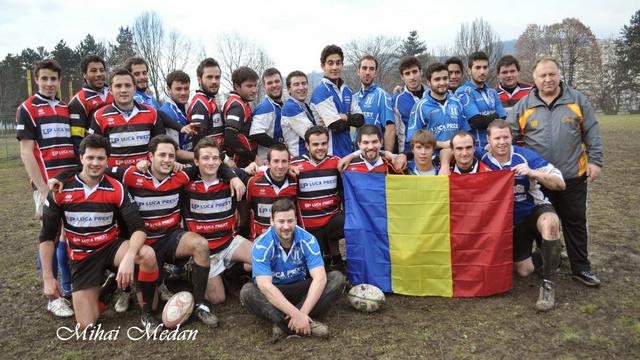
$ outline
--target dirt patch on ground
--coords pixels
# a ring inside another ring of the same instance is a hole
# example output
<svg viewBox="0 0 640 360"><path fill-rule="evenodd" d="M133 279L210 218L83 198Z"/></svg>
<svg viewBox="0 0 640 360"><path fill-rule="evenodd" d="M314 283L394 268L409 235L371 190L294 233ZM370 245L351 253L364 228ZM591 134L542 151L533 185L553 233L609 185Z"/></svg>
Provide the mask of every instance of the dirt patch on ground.
<svg viewBox="0 0 640 360"><path fill-rule="evenodd" d="M640 350L640 219L640 170L637 159L640 148L640 117L608 117L602 121L606 165L603 178L590 188L589 200L590 250L594 267L604 282L600 289L589 289L571 280L566 261L557 280L557 308L549 313L537 314L533 307L538 291L538 278L515 279L514 290L501 296L471 299L419 298L390 295L382 311L372 314L361 314L350 308L345 296L325 320L333 331L330 340L293 339L271 344L271 327L247 312L232 295L225 304L213 308L223 323L219 329L211 330L194 321L187 323L184 327L198 331L196 339L192 341L129 340L126 329L138 325L138 310L133 310L121 315L108 310L101 328L120 331L116 341L60 341L55 334L60 326L73 327L75 321L55 319L44 311L45 301L41 295L41 283L35 261L39 224L33 217L33 206L24 171L17 160L0 162L1 234L0 245L5 255L0 258L0 312L2 319L0 327L0 358L184 358L301 358L306 357L349 358L636 358Z"/></svg>

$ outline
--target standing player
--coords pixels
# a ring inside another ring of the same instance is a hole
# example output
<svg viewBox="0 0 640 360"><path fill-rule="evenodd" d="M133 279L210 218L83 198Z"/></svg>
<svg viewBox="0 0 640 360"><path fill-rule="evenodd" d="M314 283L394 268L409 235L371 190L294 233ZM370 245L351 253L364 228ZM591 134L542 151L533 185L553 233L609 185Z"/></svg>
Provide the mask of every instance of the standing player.
<svg viewBox="0 0 640 360"><path fill-rule="evenodd" d="M559 170L550 164L534 151L524 148L512 146L512 136L510 126L505 120L497 119L490 124L487 130L489 137L489 152L483 156L482 161L494 170L509 169L515 173L514 194L514 227L513 236L514 266L519 276L526 276L534 272L534 266L531 258L533 242L537 237L542 237L541 248L543 283L540 288L538 299L535 306L538 311L548 311L555 305L555 293L553 279L554 274L560 262L561 245L560 240L560 222L552 205L542 192L539 185L558 191L565 190L565 184Z"/></svg>
<svg viewBox="0 0 640 360"><path fill-rule="evenodd" d="M134 100L138 103L150 106L157 110L161 107L155 97L149 94L149 79L148 72L149 68L147 63L142 57L133 57L125 60L124 68L130 72L134 78L135 89Z"/></svg>
<svg viewBox="0 0 640 360"><path fill-rule="evenodd" d="M277 143L283 143L284 141L281 119L282 108L283 104L282 99L282 79L281 74L276 68L269 68L264 71L262 78L264 89L266 94L264 98L255 108L251 125L250 134L249 138L258 143L257 156L264 162L268 151L271 146Z"/></svg>
<svg viewBox="0 0 640 360"><path fill-rule="evenodd" d="M197 125L197 131L192 140L192 144L196 144L204 137L213 139L222 147L224 140L224 125L220 109L216 101L216 97L220 87L221 70L218 62L211 58L205 58L198 66L196 70L199 87L189 105L187 113L187 117L189 122Z"/></svg>
<svg viewBox="0 0 640 360"><path fill-rule="evenodd" d="M353 152L353 147L350 132L351 127L359 128L364 122L364 116L351 90L340 77L344 66L344 57L342 49L335 45L328 45L322 50L320 58L324 76L312 93L311 105L316 121L330 130L329 149L329 154L343 156Z"/></svg>
<svg viewBox="0 0 640 360"><path fill-rule="evenodd" d="M245 264L247 269L251 264L251 242L237 234L237 198L232 195L232 189L228 183L221 181L218 174L222 162L220 147L213 139L207 138L200 141L194 149L194 160L198 172L184 188L182 195L182 216L187 230L197 233L208 241L210 258L210 267L205 298L213 304L219 304L225 301L225 291L221 276L222 273L236 262L241 262Z"/></svg>
<svg viewBox="0 0 640 360"><path fill-rule="evenodd" d="M252 111L249 103L255 100L257 95L257 82L259 78L257 73L253 70L245 66L243 66L233 71L232 76L232 81L234 89L230 94L223 108L224 130L224 145L230 156L232 156L238 167L245 167L255 161L258 165L262 165L260 158L257 158L257 143L250 139L249 135L252 124Z"/></svg>
<svg viewBox="0 0 640 360"><path fill-rule="evenodd" d="M285 197L295 201L297 192L297 180L293 177L289 175L290 153L285 145L280 143L272 146L267 154L267 162L268 168L266 171L259 173L250 179L247 188L247 202L251 210L251 239L255 239L269 228L272 204L279 198Z"/></svg>
<svg viewBox="0 0 640 360"><path fill-rule="evenodd" d="M104 59L95 55L89 55L82 59L81 66L84 82L82 89L78 91L69 103L69 114L72 134L77 135L78 142L75 147L79 146L79 142L85 135L86 131L89 127L94 112L101 107L107 104L113 103L114 99L106 83L106 67Z"/></svg>
<svg viewBox="0 0 640 360"><path fill-rule="evenodd" d="M497 63L496 67L499 84L495 89L506 112L509 113L514 105L521 99L528 95L534 85L529 83L520 82L519 79L520 65L517 59L510 55L502 56Z"/></svg>
<svg viewBox="0 0 640 360"><path fill-rule="evenodd" d="M61 81L62 67L54 60L44 60L37 63L34 70L38 92L26 100L18 107L16 115L16 127L20 150L20 156L32 186L37 218L42 219L42 208L48 193L47 181L52 177L62 171L75 168L77 164L70 124L68 106L56 98ZM70 274L68 269L66 247L62 241L57 244L55 261L50 270L57 274L58 264L61 268L62 282L65 292L70 292ZM61 297L51 298L46 309L59 317L68 317L73 316L73 312L68 301ZM46 270L41 267L42 272Z"/></svg>
<svg viewBox="0 0 640 360"><path fill-rule="evenodd" d="M306 132L309 128L313 127L316 123L312 110L306 100L308 93L308 80L306 75L300 71L293 71L286 77L286 85L290 97L285 103L282 109L282 118L281 122L284 141L293 157L306 154L308 151L304 140Z"/></svg>
<svg viewBox="0 0 640 360"><path fill-rule="evenodd" d="M388 95L379 84L374 83L378 73L378 61L372 55L365 55L359 61L357 73L361 83L361 89L355 95L364 116L364 120L365 124L371 124L377 126L384 135L384 143L386 148L393 152L396 139L396 131L393 112L390 99Z"/></svg>
<svg viewBox="0 0 640 360"><path fill-rule="evenodd" d="M43 224L40 236L40 254L43 266L44 294L51 299L59 298L58 284L51 270L53 251L53 241L59 230L61 221L68 243L68 249L71 260L73 289L73 301L77 322L82 330L95 325L99 315L104 311L104 293L100 293L104 270L110 269L117 272L116 280L119 288L125 288L134 281L134 266L138 266L137 281L142 294L142 311L141 322L148 330L154 330L160 324L151 313L158 275L158 267L154 252L150 247L145 245L146 236L143 221L138 213L138 206L121 183L105 174L110 145L107 139L96 135L89 135L81 142L79 151L83 170L64 181L64 190L60 192L51 192L44 208ZM124 240L116 218L124 221L131 235L130 240Z"/></svg>
<svg viewBox="0 0 640 360"><path fill-rule="evenodd" d="M344 270L344 264L339 249L339 240L344 238L344 214L341 208L342 188L341 177L337 168L339 157L328 155L328 147L329 131L323 126L313 126L307 130L304 136L306 147L309 153L294 158L290 165L299 168L297 205L300 213L301 226L315 236L319 243L327 263L336 269Z"/></svg>
<svg viewBox="0 0 640 360"><path fill-rule="evenodd" d="M448 84L449 82L447 66L441 63L434 63L427 68L426 75L430 89L419 102L415 104L410 117L405 148L410 148L409 144L412 139L415 132L421 129L425 129L431 132L436 140L435 154L439 156L439 149L449 148L450 140L454 133L460 130L469 130L469 126L464 119L462 104L448 90Z"/></svg>
<svg viewBox="0 0 640 360"><path fill-rule="evenodd" d="M366 124L362 126L357 133L357 143L360 151L359 155L350 161L345 170L352 171L370 173L384 173L395 174L399 173L390 162L380 155L382 144L382 137L379 129L375 126Z"/></svg>
<svg viewBox="0 0 640 360"><path fill-rule="evenodd" d="M445 66L446 64L449 74L449 90L455 94L456 90L463 84L464 76L463 69L465 68L461 59L457 57L449 57L445 62Z"/></svg>
<svg viewBox="0 0 640 360"><path fill-rule="evenodd" d="M166 91L169 97L159 110L168 116L181 127L183 127L189 124L186 115L186 106L189 99L190 87L190 77L183 71L177 70L168 74L166 78ZM189 152L193 151L193 144L190 137L186 134L176 132L172 129L167 128L166 131L168 135L172 136L179 145L179 149L185 152Z"/></svg>
<svg viewBox="0 0 640 360"><path fill-rule="evenodd" d="M509 121L516 135L516 140L521 141L557 166L566 180L567 189L560 191L549 189L543 189L555 207L562 221L564 238L574 278L588 286L598 286L601 282L592 271L588 255L588 237L586 213L587 197L587 184L600 178L603 161L603 150L598 122L593 109L585 96L561 82L559 62L553 58L545 57L537 61L533 70L533 74L536 87L514 107L513 111L509 116Z"/></svg>
<svg viewBox="0 0 640 360"><path fill-rule="evenodd" d="M465 82L464 85L457 89L455 93L463 106L465 119L469 124L476 139L477 143L477 148L483 150L487 144L486 128L490 122L498 118L506 118L506 113L495 90L491 88L485 83L489 72L489 58L484 52L481 51L471 54L468 61L469 73L471 79Z"/></svg>
<svg viewBox="0 0 640 360"><path fill-rule="evenodd" d="M252 251L252 269L253 281L244 285L240 294L241 301L252 313L273 323L273 333L276 340L289 334L311 335L321 337L329 337L329 327L313 319L327 313L344 292L346 281L345 276L335 270L326 274L318 242L314 237L296 224L296 213L293 201L286 199L280 199L273 204L273 211L270 217L271 226L264 235L256 239Z"/></svg>
<svg viewBox="0 0 640 360"><path fill-rule="evenodd" d="M402 91L396 94L392 98L392 107L395 117L395 122L398 139L398 154L410 149L405 149L405 145L407 141L406 133L407 131L412 108L424 95L425 89L422 83L422 67L419 60L413 56L408 56L401 59L399 65L399 70L401 78L405 85ZM395 149L387 149L390 151L395 152Z"/></svg>

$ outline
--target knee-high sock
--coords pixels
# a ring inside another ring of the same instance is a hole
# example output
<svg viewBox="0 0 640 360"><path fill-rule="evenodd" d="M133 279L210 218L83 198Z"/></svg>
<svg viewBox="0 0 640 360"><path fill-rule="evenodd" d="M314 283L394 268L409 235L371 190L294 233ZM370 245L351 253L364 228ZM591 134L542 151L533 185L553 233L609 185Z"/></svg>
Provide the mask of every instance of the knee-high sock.
<svg viewBox="0 0 640 360"><path fill-rule="evenodd" d="M151 272L147 272L139 270L137 279L138 281L138 285L142 294L143 303L142 308L143 308L143 312L147 312L151 311L156 289L159 274L158 270Z"/></svg>
<svg viewBox="0 0 640 360"><path fill-rule="evenodd" d="M57 245L56 250L56 256L60 273L60 282L65 294L70 294L72 290L71 281L71 272L69 264L68 257L66 249L67 245L65 242L60 241Z"/></svg>
<svg viewBox="0 0 640 360"><path fill-rule="evenodd" d="M562 247L559 240L544 240L543 238L542 243L541 252L543 264L542 265L542 270L543 279L549 281L553 281L553 275L558 267L560 263L560 255Z"/></svg>
<svg viewBox="0 0 640 360"><path fill-rule="evenodd" d="M192 277L193 291L195 304L200 304L204 303L205 298L205 294L208 280L208 276L210 268L209 266L205 267L201 266L197 264L193 263L192 268Z"/></svg>

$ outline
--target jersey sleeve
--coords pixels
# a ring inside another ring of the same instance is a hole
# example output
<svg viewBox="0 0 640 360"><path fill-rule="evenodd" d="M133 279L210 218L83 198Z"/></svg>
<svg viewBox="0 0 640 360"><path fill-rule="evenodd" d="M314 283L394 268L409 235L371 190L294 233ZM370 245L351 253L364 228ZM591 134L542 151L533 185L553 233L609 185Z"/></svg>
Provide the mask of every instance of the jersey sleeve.
<svg viewBox="0 0 640 360"><path fill-rule="evenodd" d="M264 237L256 240L252 248L252 275L254 278L258 276L271 276L273 275L271 267L271 258L275 250L273 246L266 243L266 241L262 241Z"/></svg>
<svg viewBox="0 0 640 360"><path fill-rule="evenodd" d="M154 110L155 116L156 118L151 133L151 138L152 138L158 135L165 134L166 134L165 126L164 125L163 121L164 114L161 115L161 111L160 113L159 110ZM169 121L173 121L171 120L169 119Z"/></svg>
<svg viewBox="0 0 640 360"><path fill-rule="evenodd" d="M463 108L463 112L464 116L467 121L474 116L481 114L475 102L471 97L466 88L465 90L460 93L458 97Z"/></svg>
<svg viewBox="0 0 640 360"><path fill-rule="evenodd" d="M16 135L19 140L36 140L36 128L30 113L22 104L17 110L16 115L16 128L17 132Z"/></svg>
<svg viewBox="0 0 640 360"><path fill-rule="evenodd" d="M600 132L599 124L592 106L584 96L580 96L579 103L583 116L582 133L583 131L583 141L586 147L587 152L588 162L601 167L603 166L603 149Z"/></svg>
<svg viewBox="0 0 640 360"><path fill-rule="evenodd" d="M302 244L305 254L305 258L307 267L309 270L313 269L317 267L324 266L324 262L322 256L319 244L315 237L311 235L310 239L302 240L303 244Z"/></svg>
<svg viewBox="0 0 640 360"><path fill-rule="evenodd" d="M327 128L336 121L340 121L340 114L331 96L328 92L324 87L319 87L313 92L311 100L311 106L316 115L316 118L322 121Z"/></svg>
<svg viewBox="0 0 640 360"><path fill-rule="evenodd" d="M275 112L270 109L270 106L264 103L263 101L256 107L254 112L249 135L253 135L258 134L267 133L269 129L271 124L275 121Z"/></svg>
<svg viewBox="0 0 640 360"><path fill-rule="evenodd" d="M352 97L350 109L349 113L352 114L358 114L363 115L363 113L361 109L358 101L356 96L352 94L351 99Z"/></svg>
<svg viewBox="0 0 640 360"><path fill-rule="evenodd" d="M136 231L145 231L145 227L144 222L139 213L139 209L137 204L130 193L123 186L122 190L123 194L121 202L119 206L120 215L126 224L126 228L128 229L130 234Z"/></svg>
<svg viewBox="0 0 640 360"><path fill-rule="evenodd" d="M391 125L395 125L395 120L390 97L387 93L383 91L382 93L384 97L380 111L380 121L382 126Z"/></svg>
<svg viewBox="0 0 640 360"><path fill-rule="evenodd" d="M410 149L410 144L411 140L416 132L421 129L425 126L424 120L422 114L422 106L423 102L419 100L413 107L410 114L408 125L406 131L405 146L405 150Z"/></svg>
<svg viewBox="0 0 640 360"><path fill-rule="evenodd" d="M242 131L242 127L246 120L245 117L244 110L241 104L236 101L234 101L229 107L226 112L224 121L225 125L225 128L232 128L236 130L240 133Z"/></svg>
<svg viewBox="0 0 640 360"><path fill-rule="evenodd" d="M97 112L92 116L92 117L88 131L89 134L95 134L104 136L104 134L98 121L96 116Z"/></svg>
<svg viewBox="0 0 640 360"><path fill-rule="evenodd" d="M68 105L70 122L71 132L72 136L84 137L86 130L90 124L90 119L87 115L84 105L80 99L78 95L75 95Z"/></svg>
<svg viewBox="0 0 640 360"><path fill-rule="evenodd" d="M59 229L63 214L63 210L55 200L53 192L49 192L44 204L43 209L42 225L39 237L39 242L52 241L56 240L56 237Z"/></svg>
<svg viewBox="0 0 640 360"><path fill-rule="evenodd" d="M205 104L198 98L191 107L188 113L187 118L189 123L193 123L198 124L199 131L206 134L209 129L209 123L207 120L209 116L208 110Z"/></svg>
<svg viewBox="0 0 640 360"><path fill-rule="evenodd" d="M507 113L496 91L494 90L493 89L492 94L494 98L494 101L496 105L496 113L498 117L504 119L507 117Z"/></svg>

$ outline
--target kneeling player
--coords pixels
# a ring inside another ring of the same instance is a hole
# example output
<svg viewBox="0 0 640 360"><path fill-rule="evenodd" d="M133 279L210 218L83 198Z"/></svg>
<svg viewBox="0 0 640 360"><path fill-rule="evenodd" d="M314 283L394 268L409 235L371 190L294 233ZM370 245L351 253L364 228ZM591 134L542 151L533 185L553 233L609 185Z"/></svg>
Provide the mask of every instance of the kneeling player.
<svg viewBox="0 0 640 360"><path fill-rule="evenodd" d="M540 288L539 297L536 303L536 309L540 311L550 310L554 306L555 298L553 276L560 262L561 244L559 240L560 234L559 230L560 222L556 213L550 202L543 194L540 188L540 183L548 189L563 190L565 185L561 172L534 151L512 145L512 136L510 127L505 120L498 119L490 123L487 129L489 141L489 152L481 158L493 170L509 169L515 173L514 196L514 223L513 240L514 260L517 273L521 276L526 276L534 272L534 266L531 258L533 241L537 236L542 238L541 246L543 283Z"/></svg>
<svg viewBox="0 0 640 360"><path fill-rule="evenodd" d="M205 298L213 304L219 304L225 301L225 291L221 276L222 273L236 262L244 262L246 271L250 269L251 263L251 242L236 233L237 229L237 199L232 194L230 185L220 180L218 176L218 171L222 162L220 148L216 140L205 138L198 142L194 150L194 161L199 171L184 188L182 203L182 211L187 230L197 233L208 241L210 256L210 266Z"/></svg>
<svg viewBox="0 0 640 360"><path fill-rule="evenodd" d="M414 133L410 141L411 150L414 155L414 159L409 161L407 167L407 173L410 175L419 175L423 176L428 175L438 175L439 169L437 164L433 159L433 154L436 147L436 140L434 136L430 131L421 129Z"/></svg>
<svg viewBox="0 0 640 360"><path fill-rule="evenodd" d="M68 243L72 273L73 303L75 310L76 320L82 329L86 328L95 324L104 306L104 301L100 295L100 286L103 282L104 269L117 269L117 283L120 288L126 288L134 279L134 267L138 266L137 282L142 292L143 304L143 313L141 319L143 326L153 329L160 323L150 314L158 276L158 268L154 251L144 244L146 238L144 223L139 214L137 205L120 182L104 174L106 168L110 145L107 139L97 135L89 135L81 142L79 152L82 165L82 171L65 180L63 192L50 192L44 208L42 228L40 238L40 254L43 264L44 293L50 300L60 296L59 284L52 274L51 265L54 249L54 242L61 220ZM123 219L131 233L131 240L119 239L120 231L116 221L117 217Z"/></svg>

